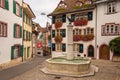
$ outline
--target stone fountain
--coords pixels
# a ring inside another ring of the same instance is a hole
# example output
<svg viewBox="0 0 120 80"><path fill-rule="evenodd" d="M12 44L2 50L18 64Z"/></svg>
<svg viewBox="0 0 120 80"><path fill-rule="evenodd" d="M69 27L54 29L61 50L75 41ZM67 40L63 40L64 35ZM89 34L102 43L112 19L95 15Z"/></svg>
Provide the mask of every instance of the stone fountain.
<svg viewBox="0 0 120 80"><path fill-rule="evenodd" d="M67 52L66 56L62 57L58 57L47 59L45 62L45 67L42 69L41 69L44 73L48 74L63 75L67 76L80 77L94 75L95 72L98 68L90 64L91 62L91 60L87 58L75 57L74 58L73 47L73 27L70 23L67 27L67 31L69 34L67 36L67 40L66 45L68 49L67 48Z"/></svg>

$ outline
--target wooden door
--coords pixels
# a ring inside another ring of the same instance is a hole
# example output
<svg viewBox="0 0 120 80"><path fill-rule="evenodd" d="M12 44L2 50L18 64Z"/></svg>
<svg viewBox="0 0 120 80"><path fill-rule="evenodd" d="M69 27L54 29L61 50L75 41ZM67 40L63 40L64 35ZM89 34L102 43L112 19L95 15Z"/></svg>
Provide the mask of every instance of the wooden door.
<svg viewBox="0 0 120 80"><path fill-rule="evenodd" d="M100 51L99 55L100 53L99 57L100 59L109 60L110 56L110 51L109 46L104 44L105 45L102 45L101 44L100 49L99 53Z"/></svg>

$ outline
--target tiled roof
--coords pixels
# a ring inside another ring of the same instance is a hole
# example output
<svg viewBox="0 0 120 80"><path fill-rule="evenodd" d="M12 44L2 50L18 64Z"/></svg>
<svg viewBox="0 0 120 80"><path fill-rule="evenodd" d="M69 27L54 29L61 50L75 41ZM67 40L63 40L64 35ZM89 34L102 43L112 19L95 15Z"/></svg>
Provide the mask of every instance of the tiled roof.
<svg viewBox="0 0 120 80"><path fill-rule="evenodd" d="M60 1L56 8L53 12L48 15L49 16L57 14L66 13L72 12L80 10L84 10L94 8L94 5L92 4L88 7L82 7L79 9L75 9L75 5L77 1L79 1L83 3L84 5L85 1L88 1L86 0L63 0L61 1ZM67 7L62 11L58 11L59 7L58 9L59 4L60 4L63 3L67 5ZM92 2L94 1L96 0L92 0Z"/></svg>

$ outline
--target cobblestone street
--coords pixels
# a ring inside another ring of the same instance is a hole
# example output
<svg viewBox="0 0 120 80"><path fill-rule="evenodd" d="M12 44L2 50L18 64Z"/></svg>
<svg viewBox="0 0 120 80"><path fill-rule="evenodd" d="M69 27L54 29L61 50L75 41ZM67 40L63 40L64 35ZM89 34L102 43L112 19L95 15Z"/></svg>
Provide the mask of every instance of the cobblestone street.
<svg viewBox="0 0 120 80"><path fill-rule="evenodd" d="M94 76L92 76L79 78L71 77L61 76L51 75L47 75L42 72L41 71L40 69L44 67L44 66L43 62L42 65L37 66L34 68L21 75L18 76L10 80L120 80L120 62L114 62L103 60L92 60L92 64L97 65L95 66L99 67L99 71L97 74L96 72Z"/></svg>

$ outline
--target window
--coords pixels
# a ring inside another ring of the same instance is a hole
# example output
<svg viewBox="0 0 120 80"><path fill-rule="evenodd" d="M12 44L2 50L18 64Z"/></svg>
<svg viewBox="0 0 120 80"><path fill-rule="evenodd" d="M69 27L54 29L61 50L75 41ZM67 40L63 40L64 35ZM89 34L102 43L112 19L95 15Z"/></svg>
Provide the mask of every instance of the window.
<svg viewBox="0 0 120 80"><path fill-rule="evenodd" d="M17 2L16 7L16 14L19 15L20 15L20 6Z"/></svg>
<svg viewBox="0 0 120 80"><path fill-rule="evenodd" d="M57 17L56 15L56 19L55 22L62 22L62 15L58 15Z"/></svg>
<svg viewBox="0 0 120 80"><path fill-rule="evenodd" d="M13 13L20 17L22 17L22 6L20 6L20 4L13 0Z"/></svg>
<svg viewBox="0 0 120 80"><path fill-rule="evenodd" d="M22 36L22 26L18 25L19 24L14 24L14 38L21 38Z"/></svg>
<svg viewBox="0 0 120 80"><path fill-rule="evenodd" d="M79 51L79 44L73 44L73 51Z"/></svg>
<svg viewBox="0 0 120 80"><path fill-rule="evenodd" d="M62 49L62 44L61 43L57 43L56 46L56 51L61 51Z"/></svg>
<svg viewBox="0 0 120 80"><path fill-rule="evenodd" d="M86 4L92 4L91 0L86 0L85 3Z"/></svg>
<svg viewBox="0 0 120 80"><path fill-rule="evenodd" d="M115 35L119 35L120 33L119 28L120 30L120 25L118 24L112 23L108 23L102 26L102 36L106 36Z"/></svg>
<svg viewBox="0 0 120 80"><path fill-rule="evenodd" d="M84 4L82 2L78 1L77 1L75 6L80 6L80 7Z"/></svg>
<svg viewBox="0 0 120 80"><path fill-rule="evenodd" d="M93 32L94 29L89 27L88 29L87 27L85 33L87 30L87 34L94 34L94 30Z"/></svg>
<svg viewBox="0 0 120 80"><path fill-rule="evenodd" d="M115 13L116 11L116 2L109 2L107 5L107 12L110 13Z"/></svg>
<svg viewBox="0 0 120 80"><path fill-rule="evenodd" d="M0 37L7 37L7 24L2 22L0 22Z"/></svg>
<svg viewBox="0 0 120 80"><path fill-rule="evenodd" d="M23 45L16 44L13 46L11 46L11 59L15 59L16 58L24 56L23 55Z"/></svg>
<svg viewBox="0 0 120 80"><path fill-rule="evenodd" d="M66 3L65 3L61 1L61 2L58 6L58 8L61 8L65 9L67 7Z"/></svg>
<svg viewBox="0 0 120 80"><path fill-rule="evenodd" d="M9 10L9 0L0 0L0 7L4 8L8 10Z"/></svg>

